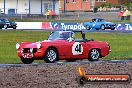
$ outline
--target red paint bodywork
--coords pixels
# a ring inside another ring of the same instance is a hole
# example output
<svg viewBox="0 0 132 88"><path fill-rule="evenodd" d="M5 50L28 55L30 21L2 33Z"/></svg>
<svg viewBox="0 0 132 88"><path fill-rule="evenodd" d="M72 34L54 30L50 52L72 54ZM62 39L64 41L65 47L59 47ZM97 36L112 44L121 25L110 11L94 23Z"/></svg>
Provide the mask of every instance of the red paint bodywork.
<svg viewBox="0 0 132 88"><path fill-rule="evenodd" d="M44 56L46 51L49 47L53 47L57 49L59 57L59 60L66 59L64 60L69 59L83 59L88 58L89 51L94 48L96 48L100 50L101 52L101 57L104 57L109 54L110 48L109 44L107 42L95 41L80 42L83 47L83 53L79 55L73 55L72 52L72 45L76 42L74 41L70 42L67 40L45 40L41 42L40 42L42 46L39 50L37 47L37 41L36 43L30 42L24 42L20 43L20 47L17 51L19 57L22 58L23 58L22 53L22 49L25 48L35 48L38 50L32 54L34 55L33 57L35 60L40 59L44 59Z"/></svg>

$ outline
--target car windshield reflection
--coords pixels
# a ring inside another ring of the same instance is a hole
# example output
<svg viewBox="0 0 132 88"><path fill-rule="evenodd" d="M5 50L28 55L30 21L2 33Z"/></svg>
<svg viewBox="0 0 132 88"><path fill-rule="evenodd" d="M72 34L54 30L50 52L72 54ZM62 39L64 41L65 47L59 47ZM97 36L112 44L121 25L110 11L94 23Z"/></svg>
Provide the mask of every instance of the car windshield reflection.
<svg viewBox="0 0 132 88"><path fill-rule="evenodd" d="M10 22L6 19L3 21L8 22Z"/></svg>
<svg viewBox="0 0 132 88"><path fill-rule="evenodd" d="M54 32L49 36L48 40L68 40L66 39L70 38L70 36L71 32L67 32L58 31Z"/></svg>
<svg viewBox="0 0 132 88"><path fill-rule="evenodd" d="M6 19L1 19L2 22L10 22Z"/></svg>

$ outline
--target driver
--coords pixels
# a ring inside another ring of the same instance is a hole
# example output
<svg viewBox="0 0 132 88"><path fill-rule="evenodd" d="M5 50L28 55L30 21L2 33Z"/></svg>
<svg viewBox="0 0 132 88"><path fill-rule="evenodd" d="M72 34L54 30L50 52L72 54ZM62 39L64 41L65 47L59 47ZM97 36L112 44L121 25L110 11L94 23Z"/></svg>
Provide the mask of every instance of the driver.
<svg viewBox="0 0 132 88"><path fill-rule="evenodd" d="M69 37L69 33L65 32L61 32L59 37L62 39L67 40Z"/></svg>
<svg viewBox="0 0 132 88"><path fill-rule="evenodd" d="M70 42L74 40L75 40L75 35L73 31L72 33L68 33L71 34L71 38L70 36L67 40L71 41Z"/></svg>

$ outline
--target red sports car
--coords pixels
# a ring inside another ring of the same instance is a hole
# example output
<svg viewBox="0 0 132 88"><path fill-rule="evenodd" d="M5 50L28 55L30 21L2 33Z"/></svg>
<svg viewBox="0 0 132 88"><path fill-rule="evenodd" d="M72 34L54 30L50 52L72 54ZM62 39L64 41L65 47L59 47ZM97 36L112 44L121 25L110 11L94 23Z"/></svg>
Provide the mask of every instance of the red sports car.
<svg viewBox="0 0 132 88"><path fill-rule="evenodd" d="M52 32L49 37L48 40L46 40L39 42L22 42L19 44L18 42L16 45L17 52L19 57L20 57L22 62L25 64L29 64L33 62L35 60L43 60L47 63L53 63L59 60L65 60L69 62L72 62L76 60L80 60L88 58L89 61L97 61L100 59L98 58L104 57L109 54L110 50L110 47L108 43L107 42L97 41L96 41L92 39L86 39L85 37L85 33L81 31L54 31L56 32Z"/></svg>

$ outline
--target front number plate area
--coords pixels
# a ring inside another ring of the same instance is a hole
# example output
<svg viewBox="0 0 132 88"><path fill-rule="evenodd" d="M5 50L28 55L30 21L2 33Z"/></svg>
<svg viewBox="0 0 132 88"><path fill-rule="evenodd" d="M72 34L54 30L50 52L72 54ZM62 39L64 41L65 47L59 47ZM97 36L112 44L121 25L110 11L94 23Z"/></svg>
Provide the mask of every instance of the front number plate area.
<svg viewBox="0 0 132 88"><path fill-rule="evenodd" d="M21 55L25 58L32 58L33 56L33 54L31 53L25 53Z"/></svg>

